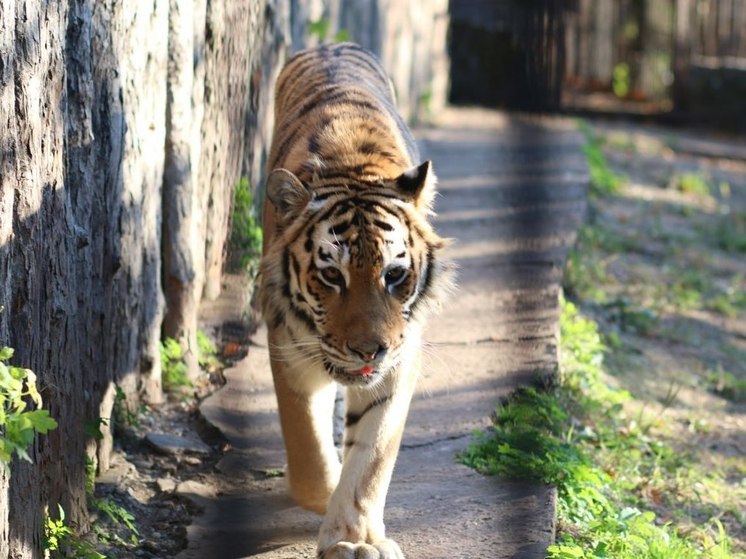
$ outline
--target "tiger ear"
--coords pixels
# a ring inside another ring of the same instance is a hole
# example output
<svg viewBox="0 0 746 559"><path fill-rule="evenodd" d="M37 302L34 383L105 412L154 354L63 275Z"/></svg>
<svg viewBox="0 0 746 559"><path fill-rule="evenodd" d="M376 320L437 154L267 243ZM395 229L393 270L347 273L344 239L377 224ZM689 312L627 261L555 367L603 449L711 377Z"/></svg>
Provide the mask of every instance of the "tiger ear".
<svg viewBox="0 0 746 559"><path fill-rule="evenodd" d="M298 179L293 173L285 169L276 169L270 173L266 183L266 196L274 206L277 212L282 220L290 220L298 216L307 205L312 198L312 193L303 182Z"/></svg>
<svg viewBox="0 0 746 559"><path fill-rule="evenodd" d="M417 209L424 212L429 213L431 210L435 193L436 176L432 168L432 162L428 160L423 163L406 171L395 180L397 190L406 198L412 201Z"/></svg>

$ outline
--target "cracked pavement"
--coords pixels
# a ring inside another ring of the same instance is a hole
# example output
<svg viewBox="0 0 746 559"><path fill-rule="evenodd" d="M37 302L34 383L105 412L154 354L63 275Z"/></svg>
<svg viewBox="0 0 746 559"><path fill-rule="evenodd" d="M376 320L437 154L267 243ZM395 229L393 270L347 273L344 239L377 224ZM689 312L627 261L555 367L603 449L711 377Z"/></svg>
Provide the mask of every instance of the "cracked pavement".
<svg viewBox="0 0 746 559"><path fill-rule="evenodd" d="M455 239L447 253L459 267L459 287L441 315L429 321L425 365L412 405L388 498L385 518L388 536L398 541L408 558L542 558L553 538L555 491L545 486L485 477L456 462L457 453L470 444L472 431L487 428L496 403L519 386L556 373L557 361L558 299L564 259L583 217L588 176L579 135L567 120L518 117L484 110L449 109L438 127L416 131L424 158L432 159L440 181L435 226L441 235ZM284 455L263 328L255 335L247 357L225 373L229 384L202 403L201 414L222 432L232 446L219 463L213 487L189 496L204 508L189 529L189 547L178 558L313 558L320 517L295 506L285 492L283 479L274 475L284 467ZM213 320L232 319L245 304L244 295L228 290L209 312Z"/></svg>

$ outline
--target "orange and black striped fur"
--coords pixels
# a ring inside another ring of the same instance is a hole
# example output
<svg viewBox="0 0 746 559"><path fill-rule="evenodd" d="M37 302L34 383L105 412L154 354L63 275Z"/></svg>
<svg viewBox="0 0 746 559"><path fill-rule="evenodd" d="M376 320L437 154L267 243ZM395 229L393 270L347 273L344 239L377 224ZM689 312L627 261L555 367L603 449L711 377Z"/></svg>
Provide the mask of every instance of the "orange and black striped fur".
<svg viewBox="0 0 746 559"><path fill-rule="evenodd" d="M421 359L421 329L428 310L437 306L451 282L450 265L440 256L445 244L428 223L436 180L429 160L421 164L414 139L395 109L390 82L375 57L356 45L346 43L319 47L299 53L288 62L277 82L275 131L270 157L264 209L264 254L261 271L262 309L268 324L270 355L288 461L287 475L292 495L303 507L325 514L318 540L318 556L325 559L362 557L403 558L399 545L385 536L383 508ZM346 386L345 458L341 464L332 439L332 412L337 383Z"/></svg>

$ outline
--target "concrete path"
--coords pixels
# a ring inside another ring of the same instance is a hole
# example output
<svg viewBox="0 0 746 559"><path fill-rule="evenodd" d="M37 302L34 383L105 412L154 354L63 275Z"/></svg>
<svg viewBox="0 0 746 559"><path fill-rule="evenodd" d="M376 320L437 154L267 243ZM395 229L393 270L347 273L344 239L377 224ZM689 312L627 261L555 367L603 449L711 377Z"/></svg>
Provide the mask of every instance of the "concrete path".
<svg viewBox="0 0 746 559"><path fill-rule="evenodd" d="M588 176L580 148L581 138L566 121L542 120L529 121L485 111L451 110L439 128L418 131L424 157L433 159L439 180L437 231L456 240L449 252L460 268L458 291L442 315L429 323L426 367L413 402L386 509L387 532L411 559L464 558L541 558L553 537L554 493L550 488L484 477L455 462L456 454L470 443L472 430L487 427L496 403L519 385L555 373L559 282L566 253L581 222ZM215 482L188 488L189 496L201 504L204 512L189 529L190 548L178 557L229 559L247 557L270 559L315 557L315 539L321 518L296 507L286 495L282 478L272 477L284 467L284 455L263 330L256 334L247 358L226 373L228 385L201 404L201 413L224 433L232 446L219 464ZM224 318L242 307L243 302L229 291L208 314Z"/></svg>

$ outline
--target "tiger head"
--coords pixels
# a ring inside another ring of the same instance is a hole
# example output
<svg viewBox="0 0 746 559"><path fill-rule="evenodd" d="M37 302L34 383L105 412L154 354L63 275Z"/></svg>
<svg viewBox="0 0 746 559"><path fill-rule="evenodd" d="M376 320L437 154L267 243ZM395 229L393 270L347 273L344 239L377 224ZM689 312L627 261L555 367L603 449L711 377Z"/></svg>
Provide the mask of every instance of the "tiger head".
<svg viewBox="0 0 746 559"><path fill-rule="evenodd" d="M280 169L272 172L266 184L266 195L275 226L262 263L262 307L270 328L286 326L288 359L323 365L332 378L346 385L372 386L398 365L407 349L408 336L419 329L427 310L437 306L450 284L451 267L440 255L448 241L438 237L427 220L434 195L435 176L428 161L394 179L363 182L348 180L342 183L327 180L320 184L306 184L288 170Z"/></svg>

